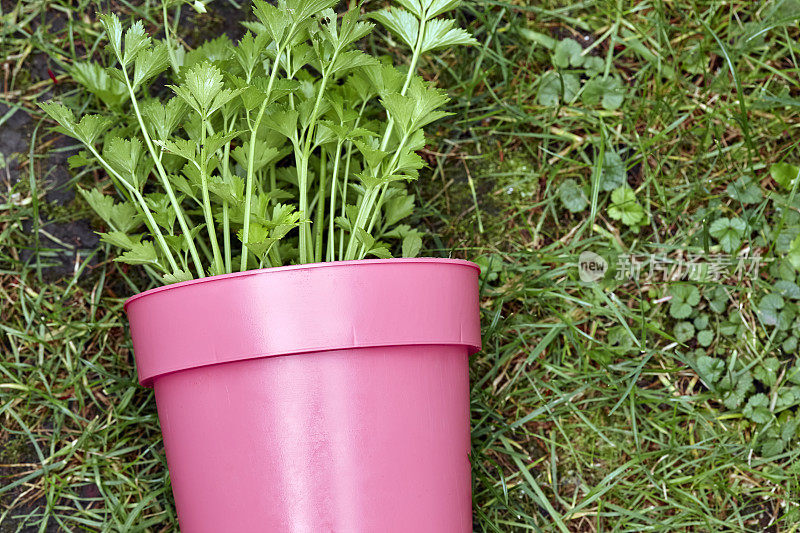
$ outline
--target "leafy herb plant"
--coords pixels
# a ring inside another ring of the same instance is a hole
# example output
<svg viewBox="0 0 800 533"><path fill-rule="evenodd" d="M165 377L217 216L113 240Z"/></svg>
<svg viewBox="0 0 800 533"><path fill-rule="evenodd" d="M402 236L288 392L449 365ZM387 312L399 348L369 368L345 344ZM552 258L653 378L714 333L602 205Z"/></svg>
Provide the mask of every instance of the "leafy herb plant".
<svg viewBox="0 0 800 533"><path fill-rule="evenodd" d="M448 97L415 73L422 56L435 50L475 42L468 33L440 15L454 8L459 0L398 0L400 5L368 14L412 50L409 64L398 66L360 50L357 43L374 28L356 5L339 15L332 9L337 0L279 0L277 5L254 0L255 22L247 23L248 33L235 45L223 37L187 53L172 41L153 41L139 21L125 30L116 15L100 16L114 65L105 69L96 63L76 63L71 75L98 99L103 112L76 117L68 107L51 101L39 104L59 125L58 130L81 141L86 150L71 159L71 166L99 165L110 177L119 200L98 189L81 192L109 228L101 237L123 251L118 261L144 265L168 283L204 276L286 264L359 259L367 256L390 257L390 240L400 241L403 255L416 256L422 244L419 232L400 222L413 211L414 200L403 184L416 178L424 163L417 153L425 144L424 128L447 114L442 109Z"/></svg>

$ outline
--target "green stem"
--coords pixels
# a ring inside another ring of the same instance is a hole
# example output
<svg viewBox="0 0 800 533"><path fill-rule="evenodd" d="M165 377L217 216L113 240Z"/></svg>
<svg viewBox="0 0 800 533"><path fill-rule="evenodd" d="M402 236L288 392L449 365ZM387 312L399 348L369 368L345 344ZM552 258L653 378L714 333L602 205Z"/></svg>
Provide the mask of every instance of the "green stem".
<svg viewBox="0 0 800 533"><path fill-rule="evenodd" d="M154 161L163 186L167 194L174 211L180 227L185 239L197 271L198 277L205 277L199 255L192 239L191 234L182 209L175 195L166 173L153 145L151 138L144 123L127 71L123 67L122 71L126 82L127 87L138 123L149 151Z"/></svg>
<svg viewBox="0 0 800 533"><path fill-rule="evenodd" d="M314 222L316 234L314 244L314 262L322 262L322 245L324 232L325 196L327 175L326 160L326 150L321 147L320 156L320 168L319 181L318 198L316 203L315 222Z"/></svg>
<svg viewBox="0 0 800 533"><path fill-rule="evenodd" d="M178 75L179 69L172 40L170 36L170 30L168 22L167 7L167 1L162 1L162 10L163 24L165 36L165 41L171 66L174 74ZM179 13L180 3L175 13Z"/></svg>
<svg viewBox="0 0 800 533"><path fill-rule="evenodd" d="M427 19L424 15L420 20L417 42L415 44L411 60L406 78L400 94L404 96L415 73L417 64L420 57ZM357 220L364 224L372 212L371 219L374 220L377 216L377 212L372 213L374 199L368 202L366 198L359 208ZM390 116L380 147L381 150L385 151L388 145L394 125L394 119ZM353 257L355 242L355 234L357 229L362 227L357 222L350 236L347 249L346 256L349 260ZM405 137L396 150L390 168L391 170L405 142ZM383 202L383 197L385 193L385 189L383 187L378 204L378 208ZM384 176L390 176L392 172L385 172Z"/></svg>
<svg viewBox="0 0 800 533"><path fill-rule="evenodd" d="M326 257L326 261L333 261L335 254L335 224L334 224L336 200L337 184L343 142L340 140L337 144L333 169L330 193L329 220L328 243Z"/></svg>
<svg viewBox="0 0 800 533"><path fill-rule="evenodd" d="M300 263L307 263L310 257L314 257L313 251L310 224L311 214L308 210L308 200L307 196L308 182L308 166L316 121L321 103L330 75L330 68L335 62L340 50L336 49L329 63L329 68L324 69L321 82L316 97L314 106L310 115L309 124L305 132L302 143L303 147L301 153L295 152L296 167L298 172L298 184L300 191L299 208L303 218L299 230L299 245Z"/></svg>
<svg viewBox="0 0 800 533"><path fill-rule="evenodd" d="M200 172L201 188L203 204L203 211L212 251L216 275L224 273L224 269L222 257L220 251L212 212L208 185L207 166L206 161L208 156L205 145L206 139L206 125L208 118L204 115L202 119L204 123L201 128Z"/></svg>
<svg viewBox="0 0 800 533"><path fill-rule="evenodd" d="M171 251L168 246L158 225L154 219L152 213L147 205L145 200L138 190L111 167L97 151L92 145L85 144L92 154L101 164L106 170L111 175L115 178L127 188L136 200L145 216L148 229L154 236L162 249L170 265L174 272L180 270Z"/></svg>
<svg viewBox="0 0 800 533"><path fill-rule="evenodd" d="M258 130L265 111L267 107L278 69L278 59L282 53L279 49L273 64L264 101L260 107L259 112L253 125L251 125L251 132L249 144L248 159L245 190L245 208L242 233L242 249L240 267L240 271L247 271L247 265L248 251L245 243L248 243L254 171L255 148Z"/></svg>
<svg viewBox="0 0 800 533"><path fill-rule="evenodd" d="M348 144L342 189L342 203L341 214L342 218L346 218L346 211L348 187L348 182L350 173L350 169L352 150L354 145L352 141L348 139ZM339 243L339 260L343 260L344 256L344 228L340 228ZM364 112L368 100L364 100L361 105L358 116L354 125L354 129L358 128Z"/></svg>

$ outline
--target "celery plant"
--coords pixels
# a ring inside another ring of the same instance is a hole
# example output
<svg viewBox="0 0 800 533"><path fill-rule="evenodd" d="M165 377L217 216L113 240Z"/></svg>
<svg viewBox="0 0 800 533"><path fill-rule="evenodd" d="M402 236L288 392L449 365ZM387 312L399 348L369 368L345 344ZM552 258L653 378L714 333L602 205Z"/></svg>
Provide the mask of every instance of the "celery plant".
<svg viewBox="0 0 800 533"><path fill-rule="evenodd" d="M390 256L390 241L399 239L404 256L415 256L421 248L421 233L400 222L413 211L414 200L403 184L417 177L424 164L417 152L425 145L424 127L447 114L442 109L448 97L416 74L420 58L433 50L475 42L468 33L440 15L456 6L459 0L398 0L400 5L368 14L412 50L410 64L397 66L362 51L357 44L374 28L356 4L340 15L333 11L335 0L280 0L276 5L254 0L255 21L236 45L221 37L187 53L173 41L153 41L138 21L125 30L116 15L100 16L114 65L104 69L93 63L75 64L72 77L97 96L104 112L76 118L68 107L51 101L39 104L65 133L81 141L86 150L71 159L72 166L99 165L108 174L118 194L118 201L96 189L81 192L108 227L101 237L123 251L117 260L158 270L166 283L241 270L290 264ZM154 80L162 73L171 80L167 91L154 86Z"/></svg>

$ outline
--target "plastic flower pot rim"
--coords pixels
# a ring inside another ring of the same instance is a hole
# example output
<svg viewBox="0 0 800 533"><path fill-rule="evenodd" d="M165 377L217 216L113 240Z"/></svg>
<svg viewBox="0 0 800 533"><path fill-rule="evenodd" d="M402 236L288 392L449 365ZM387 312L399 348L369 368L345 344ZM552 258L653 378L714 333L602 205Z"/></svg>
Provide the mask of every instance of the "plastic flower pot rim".
<svg viewBox="0 0 800 533"><path fill-rule="evenodd" d="M480 348L478 281L479 266L466 260L430 258L398 258L331 262L283 266L201 278L149 290L129 298L124 306L129 318L140 384L150 387L159 376L193 368L266 357L286 356L355 348L426 345L461 345L475 354Z"/></svg>
<svg viewBox="0 0 800 533"><path fill-rule="evenodd" d="M150 289L129 297L123 305L123 309L127 311L128 306L136 300L152 294L198 284L219 280L250 276L263 273L283 271L330 267L393 263L433 263L469 266L480 272L480 266L470 261L460 259L444 258L392 258L390 259L367 259L343 261L333 261L301 264L250 270L194 279Z"/></svg>

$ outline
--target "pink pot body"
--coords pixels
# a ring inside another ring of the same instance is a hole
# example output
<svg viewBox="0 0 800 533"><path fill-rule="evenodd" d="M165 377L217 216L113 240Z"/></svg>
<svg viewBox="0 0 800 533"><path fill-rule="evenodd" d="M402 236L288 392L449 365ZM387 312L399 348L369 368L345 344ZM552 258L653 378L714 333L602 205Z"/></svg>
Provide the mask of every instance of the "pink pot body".
<svg viewBox="0 0 800 533"><path fill-rule="evenodd" d="M212 532L404 532L472 532L469 423L468 355L480 348L477 265L463 261L431 259L391 259L299 265L206 278L147 291L126 302L140 382L154 388L180 526L183 533Z"/></svg>

